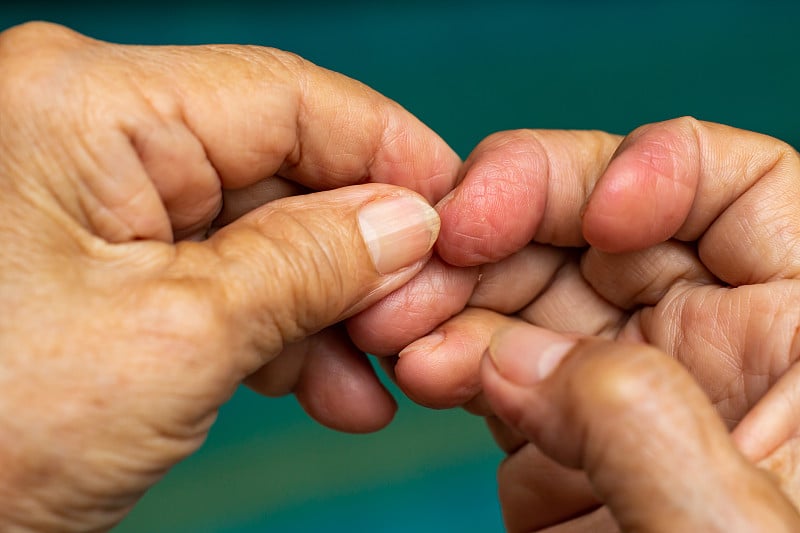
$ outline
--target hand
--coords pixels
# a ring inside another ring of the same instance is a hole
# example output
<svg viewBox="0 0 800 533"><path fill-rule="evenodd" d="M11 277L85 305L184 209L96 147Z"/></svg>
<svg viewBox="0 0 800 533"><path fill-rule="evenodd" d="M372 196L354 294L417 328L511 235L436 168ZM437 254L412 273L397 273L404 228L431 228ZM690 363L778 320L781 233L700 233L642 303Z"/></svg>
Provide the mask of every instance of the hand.
<svg viewBox="0 0 800 533"><path fill-rule="evenodd" d="M330 425L355 432L376 429L391 420L395 404L340 328L327 328L398 288L423 268L438 231L439 220L430 205L452 188L460 160L435 134L394 103L358 83L277 50L241 46L163 47L118 46L95 41L55 25L29 24L0 34L0 301L4 310L0 325L0 529L83 531L106 529L123 517L145 490L202 443L218 409L242 380L269 394L295 389L310 414ZM296 192L300 189L338 189L278 200L247 212L270 198ZM303 373L272 363L297 359Z"/></svg>
<svg viewBox="0 0 800 533"><path fill-rule="evenodd" d="M487 416L501 447L514 451L525 441L494 418L481 393L479 361L494 331L520 320L557 331L648 343L668 353L689 368L733 433L733 439L749 459L774 472L796 504L800 501L800 469L796 469L798 426L797 330L800 325L800 210L800 164L797 153L783 142L761 135L688 118L641 127L626 138L598 132L526 131L498 133L481 143L466 162L459 187L437 206L443 221L438 253L451 264L466 265L462 270L433 260L417 278L384 301L351 320L349 329L362 348L385 354L402 352L393 370L402 389L422 403L440 408L462 404L474 412ZM530 492L558 494L535 510L525 498L517 502L540 521L525 525L534 530L580 514L598 505L589 485L564 481L563 489L553 488L564 478L560 469L546 480L532 475L528 482ZM388 342L375 335L376 323L393 323ZM536 468L554 472L551 460L542 457ZM504 465L500 472L500 485L510 473ZM507 512L514 504L504 501Z"/></svg>
<svg viewBox="0 0 800 533"><path fill-rule="evenodd" d="M563 476L557 486L564 488L567 480L584 482L584 475L599 501L607 505L545 531L551 532L608 531L672 532L677 531L730 532L787 532L800 530L800 516L773 479L742 456L717 413L686 369L662 352L648 346L589 338L572 338L530 326L515 326L498 332L492 341L481 371L487 399L500 418L531 443L511 453L503 466L508 473L500 490L513 500L529 503L504 509L508 531L532 531L536 512L544 510L547 504L558 505L557 492L529 492L525 482L532 477ZM564 471L532 470L532 453L549 457Z"/></svg>

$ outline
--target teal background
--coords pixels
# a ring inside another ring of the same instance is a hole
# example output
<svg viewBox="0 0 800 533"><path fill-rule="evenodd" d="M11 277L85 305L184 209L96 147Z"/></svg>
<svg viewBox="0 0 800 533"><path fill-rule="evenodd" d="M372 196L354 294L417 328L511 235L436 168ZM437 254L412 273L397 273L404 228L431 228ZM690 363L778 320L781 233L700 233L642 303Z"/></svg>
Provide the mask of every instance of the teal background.
<svg viewBox="0 0 800 533"><path fill-rule="evenodd" d="M0 7L0 28L36 18L59 22L98 38L128 43L179 44L226 42L268 45L291 50L317 63L359 79L400 102L440 133L463 156L490 132L520 127L602 129L623 134L641 124L687 114L769 134L799 146L798 117L800 31L800 2L685 1L669 2L609 1L431 2L240 2L22 3ZM225 406L205 446L150 492L117 532L384 531L501 531L494 472L501 455L494 449L481 421L458 411L427 411L401 399L398 417L387 430L368 436L343 435L314 425L290 398L267 400L243 389Z"/></svg>

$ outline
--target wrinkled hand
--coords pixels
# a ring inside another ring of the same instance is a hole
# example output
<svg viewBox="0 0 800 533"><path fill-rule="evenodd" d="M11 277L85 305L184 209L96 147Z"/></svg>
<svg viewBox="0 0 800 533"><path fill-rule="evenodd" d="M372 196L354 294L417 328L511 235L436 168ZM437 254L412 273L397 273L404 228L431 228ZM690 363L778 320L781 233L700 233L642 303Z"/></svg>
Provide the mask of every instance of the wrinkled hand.
<svg viewBox="0 0 800 533"><path fill-rule="evenodd" d="M500 331L492 341L481 371L487 399L500 418L531 443L509 454L506 483L519 479L514 497L531 505L526 511L521 505L505 516L510 531L531 531L531 509L544 510L548 499L558 506L558 492L526 492L526 482L534 476L543 481L554 475L560 478L556 486L562 489L585 475L594 495L607 506L573 519L547 532L608 531L669 532L682 531L768 533L797 531L800 527L800 516L772 478L741 455L711 403L684 367L665 354L647 345L607 341L597 338L572 338L530 326L514 326ZM535 468L528 460L533 449L561 467L563 472Z"/></svg>
<svg viewBox="0 0 800 533"><path fill-rule="evenodd" d="M102 531L120 519L150 485L202 443L217 411L243 379L267 395L295 391L312 416L329 425L351 431L376 430L391 419L395 406L362 354L355 349L340 328L326 328L370 305L412 278L426 263L440 223L430 205L452 189L460 161L441 139L396 104L356 82L277 50L239 46L161 47L119 46L95 41L55 25L29 24L0 34L0 300L3 310L0 328L0 530ZM320 192L258 204L303 190L327 190Z"/></svg>
<svg viewBox="0 0 800 533"><path fill-rule="evenodd" d="M349 329L362 348L385 356L402 350L393 370L400 387L419 402L440 408L463 404L473 412L486 415L503 449L516 452L527 441L494 418L481 393L478 365L494 331L521 320L552 330L649 343L676 358L689 369L733 432L733 439L748 458L775 473L794 501L800 503L800 481L797 410L800 406L800 384L796 368L800 322L800 160L792 147L766 136L690 119L680 119L641 127L624 139L601 132L521 131L496 134L480 144L466 162L459 187L439 204L443 230L436 249L448 263L433 260L413 282L350 321ZM501 497L507 515L530 517L517 529L534 530L586 512L599 504L587 483L568 483L556 489L567 474L532 449L523 472L549 471L547 478L533 475L526 481L514 473L520 460L508 461L500 470ZM531 506L529 495L515 500L510 484L526 484L544 503ZM380 322L394 324L383 339L377 332Z"/></svg>

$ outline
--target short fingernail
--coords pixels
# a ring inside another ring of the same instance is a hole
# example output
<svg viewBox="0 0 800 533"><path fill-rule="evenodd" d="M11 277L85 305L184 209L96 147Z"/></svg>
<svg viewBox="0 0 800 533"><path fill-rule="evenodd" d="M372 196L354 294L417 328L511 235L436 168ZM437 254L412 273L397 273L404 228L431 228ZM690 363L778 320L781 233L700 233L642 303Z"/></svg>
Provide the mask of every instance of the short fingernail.
<svg viewBox="0 0 800 533"><path fill-rule="evenodd" d="M387 274L409 265L423 257L431 248L438 235L440 224L438 215L434 209L420 197L408 195L382 198L368 203L361 208L358 216L360 229L376 270L382 274Z"/></svg>
<svg viewBox="0 0 800 533"><path fill-rule="evenodd" d="M434 332L413 342L401 351L398 355L401 358L410 354L417 353L424 353L429 354L434 351L437 347L443 343L445 339L445 335L440 332Z"/></svg>
<svg viewBox="0 0 800 533"><path fill-rule="evenodd" d="M444 196L436 205L437 211L441 211L446 205L452 201L456 194L457 190L454 189Z"/></svg>
<svg viewBox="0 0 800 533"><path fill-rule="evenodd" d="M575 345L575 341L554 332L548 330L527 325L519 325L504 329L494 335L489 348L489 355L498 371L506 379L520 385L531 385L535 384L551 375L563 359Z"/></svg>

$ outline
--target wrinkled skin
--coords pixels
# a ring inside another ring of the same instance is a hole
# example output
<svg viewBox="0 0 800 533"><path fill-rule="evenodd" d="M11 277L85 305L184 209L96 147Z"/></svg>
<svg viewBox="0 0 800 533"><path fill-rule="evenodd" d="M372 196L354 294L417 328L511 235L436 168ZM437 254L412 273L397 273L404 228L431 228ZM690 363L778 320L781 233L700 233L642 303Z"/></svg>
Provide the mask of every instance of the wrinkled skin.
<svg viewBox="0 0 800 533"><path fill-rule="evenodd" d="M793 499L793 379L796 263L794 249L797 155L787 146L769 138L687 119L643 128L625 139L597 132L510 132L494 135L478 147L457 177L458 159L438 137L395 104L354 82L280 51L250 47L126 47L93 41L56 26L32 24L0 34L0 241L0 298L13 317L0 322L3 364L0 368L0 518L9 529L100 531L113 525L169 467L199 447L219 407L242 380L267 395L294 393L313 418L347 432L376 430L390 421L395 405L338 323L389 294L388 298L348 322L348 331L361 348L389 356L437 328L445 335L420 339L391 370L402 387L419 402L438 407L462 404L488 417L500 444L512 454L500 470L501 497L509 529L612 527L629 524L611 488L594 478L567 468L588 465L556 456L538 436L536 420L520 415L522 406L493 379L491 366L483 366L488 398L481 394L480 360L493 334L512 323L528 322L554 330L649 342L686 364L732 428L735 442L748 458L773 470ZM381 271L359 237L359 215L369 203L412 194L394 186L409 187L430 202L439 201L460 180L459 188L438 205L443 224L437 259L426 262L437 225L393 272ZM735 464L731 478L763 483L734 455L695 393L689 403L725 452L717 465ZM766 486L751 508L792 524L780 494ZM546 411L558 418L559 406L584 405L568 395ZM676 377L682 386L666 390L665 398L680 398L691 382ZM596 514L601 496L613 513ZM588 408L580 423L595 419ZM611 463L610 472L632 467Z"/></svg>
<svg viewBox="0 0 800 533"><path fill-rule="evenodd" d="M577 481L591 486L592 494L607 506L574 518L545 531L633 531L653 533L678 531L737 532L791 532L800 528L800 515L772 478L741 455L711 403L687 370L667 355L646 344L587 337L574 338L525 324L503 329L493 337L481 373L487 399L498 416L530 443L510 458L508 468L527 469L518 473L545 486L550 475L554 490L516 494L526 498L530 508L506 516L510 531L527 531L541 516L533 516L531 507L545 512L547 500L558 507L565 490ZM553 461L549 465L525 465L533 453L542 453Z"/></svg>
<svg viewBox="0 0 800 533"><path fill-rule="evenodd" d="M409 284L349 322L349 330L360 348L382 355L400 354L390 368L402 389L422 404L440 408L461 405L486 417L501 447L511 454L499 471L500 494L508 526L512 531L535 530L563 522L594 510L600 504L581 474L560 467L495 417L481 392L480 360L494 332L519 321L560 332L647 343L669 354L690 370L729 428L737 445L750 460L773 472L796 505L800 500L797 435L800 382L795 369L800 321L800 159L789 145L767 136L685 118L644 126L624 138L600 132L556 131L517 131L497 133L483 141L467 159L458 188L438 205L443 227L436 249L444 261L433 261ZM393 324L388 332L378 325Z"/></svg>
<svg viewBox="0 0 800 533"><path fill-rule="evenodd" d="M438 231L439 219L430 206L454 186L460 160L438 136L393 102L354 81L277 50L235 46L175 47L130 47L98 42L57 26L37 22L0 33L0 305L0 522L4 531L104 531L121 519L149 486L202 443L218 409L245 378L262 393L277 394L294 390L310 414L327 425L353 432L376 430L391 421L396 405L337 323L403 285L425 265ZM363 223L391 204L399 227L390 253L372 253L382 234ZM293 354L304 370L295 374L268 364L280 355ZM266 202L307 190L318 192Z"/></svg>

